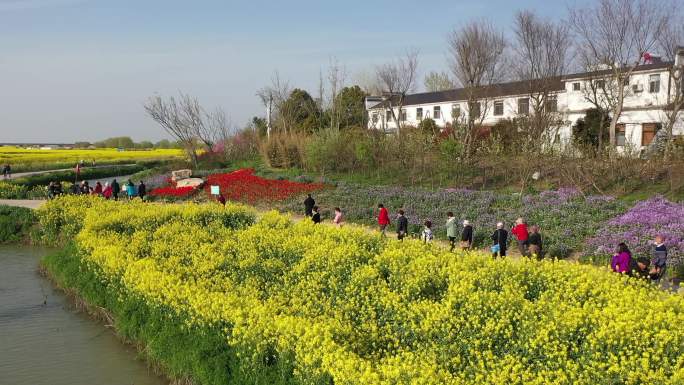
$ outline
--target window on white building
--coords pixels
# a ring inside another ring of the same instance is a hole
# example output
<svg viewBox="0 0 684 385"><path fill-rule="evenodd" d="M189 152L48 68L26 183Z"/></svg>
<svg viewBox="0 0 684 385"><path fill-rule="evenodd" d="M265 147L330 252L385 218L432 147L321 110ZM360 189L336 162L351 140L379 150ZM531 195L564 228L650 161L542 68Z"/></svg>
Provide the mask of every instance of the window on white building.
<svg viewBox="0 0 684 385"><path fill-rule="evenodd" d="M441 117L441 107L439 106L434 106L433 109L433 118L436 119L440 119Z"/></svg>
<svg viewBox="0 0 684 385"><path fill-rule="evenodd" d="M372 115L372 121L374 124L378 122L378 114L377 112L373 112Z"/></svg>
<svg viewBox="0 0 684 385"><path fill-rule="evenodd" d="M521 98L519 99L518 100L518 114L529 114L529 98Z"/></svg>
<svg viewBox="0 0 684 385"><path fill-rule="evenodd" d="M421 121L423 118L423 108L417 108L416 111L416 119L417 121Z"/></svg>
<svg viewBox="0 0 684 385"><path fill-rule="evenodd" d="M602 80L596 80L594 83L596 88L599 89L605 89L605 80L604 80L600 79Z"/></svg>
<svg viewBox="0 0 684 385"><path fill-rule="evenodd" d="M494 115L497 116L502 116L504 113L504 105L503 101L495 101L494 104Z"/></svg>
<svg viewBox="0 0 684 385"><path fill-rule="evenodd" d="M392 112L391 110L387 110L386 113L386 121L389 122L393 120L392 117Z"/></svg>
<svg viewBox="0 0 684 385"><path fill-rule="evenodd" d="M400 119L403 123L404 122L407 120L407 113L406 109L403 109L401 110Z"/></svg>
<svg viewBox="0 0 684 385"><path fill-rule="evenodd" d="M630 80L629 76L628 76L623 79L623 86L628 87L630 84Z"/></svg>
<svg viewBox="0 0 684 385"><path fill-rule="evenodd" d="M581 83L579 82L574 82L573 84L572 82L572 87L573 91L580 91L581 89Z"/></svg>
<svg viewBox="0 0 684 385"><path fill-rule="evenodd" d="M649 76L649 93L656 93L660 92L660 75L658 74L654 74Z"/></svg>
<svg viewBox="0 0 684 385"><path fill-rule="evenodd" d="M451 115L454 120L459 118L461 114L460 105L461 104L453 104L452 107Z"/></svg>
<svg viewBox="0 0 684 385"><path fill-rule="evenodd" d="M547 112L551 112L553 113L558 112L558 104L557 97L553 96L549 96L545 101L545 111Z"/></svg>
<svg viewBox="0 0 684 385"><path fill-rule="evenodd" d="M626 140L626 128L624 124L620 124L616 125L616 145L619 146L625 146Z"/></svg>

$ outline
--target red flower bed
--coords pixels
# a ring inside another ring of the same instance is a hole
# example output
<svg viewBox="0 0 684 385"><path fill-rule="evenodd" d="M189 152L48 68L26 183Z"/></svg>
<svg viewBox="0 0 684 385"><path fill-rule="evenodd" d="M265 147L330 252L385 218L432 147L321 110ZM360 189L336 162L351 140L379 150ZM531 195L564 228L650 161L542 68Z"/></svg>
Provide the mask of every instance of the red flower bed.
<svg viewBox="0 0 684 385"><path fill-rule="evenodd" d="M174 197L183 198L188 196L192 194L195 190L195 188L190 186L186 187L180 187L169 186L165 187L162 187L154 189L148 194L152 196L170 197Z"/></svg>
<svg viewBox="0 0 684 385"><path fill-rule="evenodd" d="M226 174L216 174L208 176L205 186L205 191L209 194L211 185L216 185L220 186L220 190L224 197L229 200L253 203L263 201L282 201L296 195L317 190L324 188L323 183L303 183L284 180L274 180L264 178L254 175L254 169L242 169Z"/></svg>

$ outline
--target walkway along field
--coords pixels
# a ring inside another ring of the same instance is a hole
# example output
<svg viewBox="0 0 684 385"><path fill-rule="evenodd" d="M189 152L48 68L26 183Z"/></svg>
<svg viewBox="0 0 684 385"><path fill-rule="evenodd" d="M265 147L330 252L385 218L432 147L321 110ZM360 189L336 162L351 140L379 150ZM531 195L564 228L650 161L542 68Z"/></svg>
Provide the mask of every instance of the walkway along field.
<svg viewBox="0 0 684 385"><path fill-rule="evenodd" d="M46 203L38 212L45 242L68 245L65 250L44 260L45 267L62 286L73 289L92 305L108 309L121 336L139 343L147 357L162 368L170 378L202 384L247 383L374 384L564 384L645 383L678 384L684 381L684 298L657 290L649 285L600 268L561 261L497 260L474 253L453 253L413 240L389 241L356 226L319 226L307 221L295 222L273 211L258 218L253 208L237 205L165 205L105 201L88 197L68 197Z"/></svg>

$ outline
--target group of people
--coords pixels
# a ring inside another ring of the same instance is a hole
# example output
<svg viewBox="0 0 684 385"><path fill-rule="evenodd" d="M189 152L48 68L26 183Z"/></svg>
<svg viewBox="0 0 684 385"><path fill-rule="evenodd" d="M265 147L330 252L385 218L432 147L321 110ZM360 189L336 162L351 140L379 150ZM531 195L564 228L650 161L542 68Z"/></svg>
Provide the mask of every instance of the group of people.
<svg viewBox="0 0 684 385"><path fill-rule="evenodd" d="M313 222L317 224L322 222L322 218L319 211L319 209L310 193L304 201L305 216L309 217ZM333 219L334 224L341 227L343 225L344 219L341 209L339 207L335 207L334 210L335 213Z"/></svg>
<svg viewBox="0 0 684 385"><path fill-rule="evenodd" d="M72 185L70 193L76 195L97 195L109 199L118 200L121 193L129 199L138 197L144 200L147 188L142 179L137 186L130 180L122 186L115 179L110 183L106 182L103 186L98 180L94 186L90 186L88 181L83 181L79 184ZM64 193L61 182L50 182L48 188L48 198L52 199Z"/></svg>
<svg viewBox="0 0 684 385"><path fill-rule="evenodd" d="M10 164L7 164L3 165L3 179L11 179L11 168Z"/></svg>
<svg viewBox="0 0 684 385"><path fill-rule="evenodd" d="M659 235L654 238L652 254L651 258L643 256L634 258L626 243L620 243L617 248L617 253L611 258L611 268L615 273L625 274L654 282L660 282L665 274L667 266L667 249L662 236Z"/></svg>
<svg viewBox="0 0 684 385"><path fill-rule="evenodd" d="M543 254L542 245L542 237L538 226L533 226L529 229L523 218L518 218L515 225L511 230L516 239L521 256L542 258ZM459 224L453 212L449 211L446 215L446 234L449 241L451 251L455 250L458 240L458 246L462 249L471 249L473 246L474 228L469 220L464 220ZM508 231L504 229L504 224L500 221L491 237L493 243L491 250L494 257L502 257L507 255ZM409 223L404 210L399 209L396 218L396 227L397 239L402 240L409 234ZM318 205L309 193L304 202L305 215L311 218L314 223L318 223L322 221ZM384 237L391 223L389 212L381 202L378 206L377 222L381 233ZM430 220L424 222L424 226L420 236L421 240L427 243L434 241L433 224ZM340 208L336 207L333 222L339 226L343 223L343 216Z"/></svg>

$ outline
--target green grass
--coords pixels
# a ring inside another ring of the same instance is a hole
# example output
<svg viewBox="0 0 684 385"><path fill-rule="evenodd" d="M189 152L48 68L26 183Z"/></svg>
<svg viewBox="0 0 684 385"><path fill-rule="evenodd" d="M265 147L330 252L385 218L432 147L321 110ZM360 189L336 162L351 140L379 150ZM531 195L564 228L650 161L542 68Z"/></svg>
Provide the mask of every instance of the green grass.
<svg viewBox="0 0 684 385"><path fill-rule="evenodd" d="M220 329L232 325L217 325L213 327L189 328L185 322L185 317L163 307L143 301L124 289L116 282L104 282L96 269L90 264L84 263L76 246L70 243L63 250L45 257L42 262L43 267L58 286L67 290L86 302L90 310L104 308L115 321L114 325L119 338L138 346L145 359L172 380L182 383L189 380L193 384L202 385L237 384L297 384L292 376L293 364L288 357L262 357L256 365L250 361L248 352L228 344Z"/></svg>

